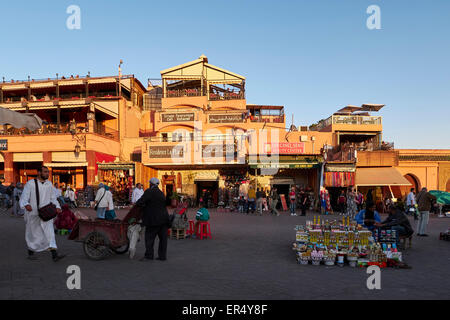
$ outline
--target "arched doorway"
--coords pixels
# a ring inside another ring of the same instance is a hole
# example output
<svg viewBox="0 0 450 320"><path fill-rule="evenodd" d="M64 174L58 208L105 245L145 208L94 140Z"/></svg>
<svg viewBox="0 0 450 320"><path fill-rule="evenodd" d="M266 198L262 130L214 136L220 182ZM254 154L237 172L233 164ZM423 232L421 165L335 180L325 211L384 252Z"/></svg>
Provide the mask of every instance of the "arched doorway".
<svg viewBox="0 0 450 320"><path fill-rule="evenodd" d="M417 193L421 190L421 186L420 181L414 174L407 173L409 174L404 175L404 176L411 184L411 186L404 186L400 187L402 196L404 197L409 193L411 188L414 188L417 195Z"/></svg>
<svg viewBox="0 0 450 320"><path fill-rule="evenodd" d="M450 180L449 178L446 184L446 192L450 192Z"/></svg>

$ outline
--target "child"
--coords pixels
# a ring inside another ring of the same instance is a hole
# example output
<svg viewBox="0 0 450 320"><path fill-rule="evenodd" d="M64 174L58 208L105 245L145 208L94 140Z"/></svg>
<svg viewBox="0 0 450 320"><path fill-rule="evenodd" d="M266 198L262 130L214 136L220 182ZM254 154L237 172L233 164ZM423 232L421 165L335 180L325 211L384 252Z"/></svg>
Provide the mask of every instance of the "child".
<svg viewBox="0 0 450 320"><path fill-rule="evenodd" d="M240 196L238 204L239 206L238 205L239 210L238 208L239 213L243 213L244 211L244 209L245 201L243 196Z"/></svg>

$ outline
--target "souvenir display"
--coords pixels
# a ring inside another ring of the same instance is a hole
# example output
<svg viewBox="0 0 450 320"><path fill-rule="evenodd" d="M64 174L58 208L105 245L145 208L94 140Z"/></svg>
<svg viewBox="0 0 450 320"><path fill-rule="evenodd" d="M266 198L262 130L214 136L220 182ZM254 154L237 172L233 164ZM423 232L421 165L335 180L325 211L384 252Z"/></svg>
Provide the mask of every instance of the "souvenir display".
<svg viewBox="0 0 450 320"><path fill-rule="evenodd" d="M299 225L295 226L296 236L296 240L292 248L296 253L298 264L306 265L310 263L317 266L323 264L327 266L332 266L337 265L342 267L347 264L351 267L364 267L372 265L377 265L380 267L386 267L388 260L402 262L402 255L397 248L397 233L393 230L382 230L373 233L347 218L343 217L341 221L324 219L320 216L314 216L312 221L306 221L306 225Z"/></svg>

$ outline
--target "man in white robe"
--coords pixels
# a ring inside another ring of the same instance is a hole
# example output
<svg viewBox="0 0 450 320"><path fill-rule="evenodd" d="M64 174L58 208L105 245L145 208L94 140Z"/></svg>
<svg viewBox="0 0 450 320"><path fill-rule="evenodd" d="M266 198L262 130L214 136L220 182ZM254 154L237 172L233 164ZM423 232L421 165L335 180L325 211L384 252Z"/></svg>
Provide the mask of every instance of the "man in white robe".
<svg viewBox="0 0 450 320"><path fill-rule="evenodd" d="M142 188L142 184L138 183L134 189L132 194L132 198L131 202L133 205L141 198L144 193L143 186Z"/></svg>
<svg viewBox="0 0 450 320"><path fill-rule="evenodd" d="M36 191L35 178L26 183L19 202L21 208L25 210L24 218L26 223L25 238L28 249L28 258L31 260L36 260L34 253L49 250L52 254L52 259L56 262L65 256L57 254L57 247L55 239L55 234L54 230L53 219L45 222L39 217L36 196ZM39 207L43 207L51 203L52 203L56 206L58 214L62 212L60 206L56 199L53 187L51 182L47 180L49 176L49 171L47 167L44 166L39 168L37 177L39 192Z"/></svg>

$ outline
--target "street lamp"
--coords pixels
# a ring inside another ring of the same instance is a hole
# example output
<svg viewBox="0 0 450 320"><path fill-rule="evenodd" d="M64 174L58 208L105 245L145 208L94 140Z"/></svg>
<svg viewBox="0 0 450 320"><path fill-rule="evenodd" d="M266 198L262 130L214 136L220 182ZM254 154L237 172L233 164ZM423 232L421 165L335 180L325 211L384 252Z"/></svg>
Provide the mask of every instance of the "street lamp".
<svg viewBox="0 0 450 320"><path fill-rule="evenodd" d="M121 67L123 63L123 60L121 59L118 67L119 77L119 97L121 97L121 75L122 77Z"/></svg>

